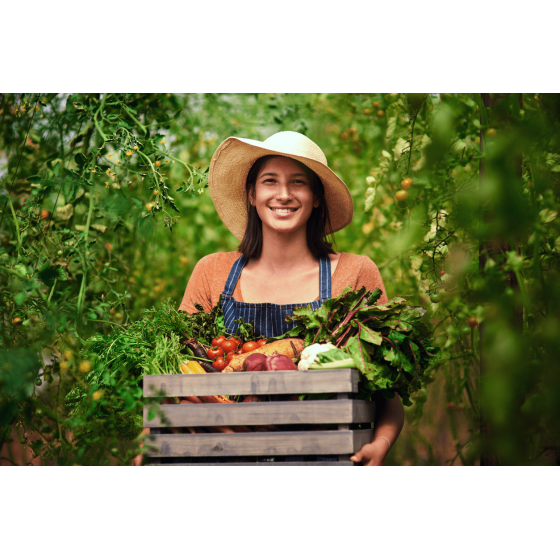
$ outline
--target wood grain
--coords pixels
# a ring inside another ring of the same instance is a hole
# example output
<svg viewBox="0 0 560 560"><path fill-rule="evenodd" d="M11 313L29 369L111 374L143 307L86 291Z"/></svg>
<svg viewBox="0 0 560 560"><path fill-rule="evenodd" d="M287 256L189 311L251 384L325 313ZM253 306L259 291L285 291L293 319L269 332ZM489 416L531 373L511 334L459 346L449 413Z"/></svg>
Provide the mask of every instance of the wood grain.
<svg viewBox="0 0 560 560"><path fill-rule="evenodd" d="M314 455L351 454L359 450L366 441L371 441L373 429L350 431L313 431L209 434L159 434L151 437L148 445L147 455L151 457L202 457L247 456Z"/></svg>
<svg viewBox="0 0 560 560"><path fill-rule="evenodd" d="M153 420L148 420L148 406L144 406L144 427L156 428L164 426L175 427L220 426L242 425L321 424L344 423L343 424L373 422L375 407L373 402L346 399L348 400L328 400L222 404L184 404L162 405L160 409L170 423L162 423L158 413Z"/></svg>
<svg viewBox="0 0 560 560"><path fill-rule="evenodd" d="M212 463L190 463L186 462L176 463L168 463L148 465L149 466L164 466L168 467L175 466L360 466L352 461L303 461L299 462L295 461L291 462L280 462L282 461L269 462L263 461L265 462L236 462L220 463L216 462Z"/></svg>
<svg viewBox="0 0 560 560"><path fill-rule="evenodd" d="M152 397L157 396L163 391L166 396L181 396L240 395L304 394L321 393L358 392L359 371L355 369L335 369L327 370L256 372L209 373L204 375L172 374L166 375L148 375L143 377L143 397Z"/></svg>

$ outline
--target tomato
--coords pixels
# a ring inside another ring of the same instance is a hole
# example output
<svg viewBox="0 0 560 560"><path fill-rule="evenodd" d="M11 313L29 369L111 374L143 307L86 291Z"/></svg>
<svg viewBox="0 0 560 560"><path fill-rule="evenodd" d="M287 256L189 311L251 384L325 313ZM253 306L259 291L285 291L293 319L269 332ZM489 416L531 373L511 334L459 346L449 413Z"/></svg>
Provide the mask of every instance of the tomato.
<svg viewBox="0 0 560 560"><path fill-rule="evenodd" d="M48 219L50 215L48 211L43 209L40 214L41 219Z"/></svg>
<svg viewBox="0 0 560 560"><path fill-rule="evenodd" d="M455 406L456 405L452 402L449 402L447 406L448 409L453 409Z"/></svg>
<svg viewBox="0 0 560 560"><path fill-rule="evenodd" d="M213 339L212 342L212 346L215 347L220 347L222 343L222 342L226 340L226 337L224 336L220 336L218 337Z"/></svg>
<svg viewBox="0 0 560 560"><path fill-rule="evenodd" d="M378 101L374 101L372 104L374 108L379 109L380 107L380 103Z"/></svg>
<svg viewBox="0 0 560 560"><path fill-rule="evenodd" d="M486 134L489 139L493 139L496 138L497 134L497 130L494 128L489 128L486 133Z"/></svg>
<svg viewBox="0 0 560 560"><path fill-rule="evenodd" d="M365 110L364 108L363 114L367 116L371 114L371 109L367 108Z"/></svg>
<svg viewBox="0 0 560 560"><path fill-rule="evenodd" d="M408 192L405 190L400 190L395 194L395 198L400 202L403 202L407 200L409 196Z"/></svg>
<svg viewBox="0 0 560 560"><path fill-rule="evenodd" d="M430 297L431 302L435 304L440 302L441 301L441 297L439 293L433 293L435 294L431 294Z"/></svg>
<svg viewBox="0 0 560 560"><path fill-rule="evenodd" d="M348 129L347 134L351 136L355 134L356 133L356 129L353 127L352 127Z"/></svg>
<svg viewBox="0 0 560 560"><path fill-rule="evenodd" d="M445 270L440 270L440 276L444 276L446 274Z"/></svg>
<svg viewBox="0 0 560 560"><path fill-rule="evenodd" d="M207 355L209 359L214 360L217 358L225 356L224 355L224 350L220 347L212 347L208 350Z"/></svg>
<svg viewBox="0 0 560 560"><path fill-rule="evenodd" d="M264 339L259 339L257 342L258 346L260 347L265 345L266 344L266 340Z"/></svg>
<svg viewBox="0 0 560 560"><path fill-rule="evenodd" d="M24 321L21 318L17 317L16 316L13 320L13 325L17 326L22 325L20 324Z"/></svg>
<svg viewBox="0 0 560 560"><path fill-rule="evenodd" d="M232 351L228 353L225 359L225 360L228 365L235 356L240 354L240 352L236 350L237 351Z"/></svg>
<svg viewBox="0 0 560 560"><path fill-rule="evenodd" d="M212 364L212 366L218 370L221 371L225 368L227 364L223 357L218 357Z"/></svg>
<svg viewBox="0 0 560 560"><path fill-rule="evenodd" d="M402 189L406 190L410 190L411 187L413 182L411 178L405 178L400 184Z"/></svg>
<svg viewBox="0 0 560 560"><path fill-rule="evenodd" d="M226 355L230 352L235 350L238 348L238 344L236 340L230 339L229 339L222 342L221 347L224 352Z"/></svg>
<svg viewBox="0 0 560 560"><path fill-rule="evenodd" d="M246 343L245 343L242 348L242 353L246 353L251 352L259 348L258 342L250 341Z"/></svg>
<svg viewBox="0 0 560 560"><path fill-rule="evenodd" d="M385 114L383 110L380 110L376 113L378 118L379 116L380 118L384 116Z"/></svg>
<svg viewBox="0 0 560 560"><path fill-rule="evenodd" d="M236 341L238 347L242 346L243 342L240 338L236 337L230 337L230 339Z"/></svg>
<svg viewBox="0 0 560 560"><path fill-rule="evenodd" d="M347 141L348 136L349 135L345 132L344 131L341 135L341 139L345 141L346 139Z"/></svg>

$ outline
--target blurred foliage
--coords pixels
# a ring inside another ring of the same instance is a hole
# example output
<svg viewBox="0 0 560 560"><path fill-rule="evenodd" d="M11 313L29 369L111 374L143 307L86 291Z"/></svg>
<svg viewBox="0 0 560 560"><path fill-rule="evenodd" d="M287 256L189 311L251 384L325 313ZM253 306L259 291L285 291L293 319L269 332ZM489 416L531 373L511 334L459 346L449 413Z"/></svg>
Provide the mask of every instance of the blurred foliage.
<svg viewBox="0 0 560 560"><path fill-rule="evenodd" d="M122 434L123 412L141 406L138 382L126 378L101 395L84 381L93 366L82 342L93 335L106 333L140 317L141 311L169 298L179 303L193 266L205 254L236 249L237 242L218 218L206 189L206 171L215 148L229 135L263 140L279 130L294 130L308 135L324 150L331 168L347 183L356 205L352 224L336 235L338 250L371 256L380 269L390 298L399 295L425 307L443 357L426 375L435 382L411 397L415 405L407 410L407 426L387 462L437 464L436 440L426 436L437 405L447 419L455 451L448 463L477 464L491 456L503 464L537 464L555 461L558 448L560 384L554 372L559 359L560 305L559 260L560 95L553 94L493 94L485 100L478 94L48 94L3 94L0 101L0 261L2 322L0 356L0 439L7 444L15 436L46 464L126 464L137 451L136 433ZM71 416L63 397L77 386L92 397L79 416ZM99 415L101 406L116 412ZM400 183L409 176L413 184Z"/></svg>

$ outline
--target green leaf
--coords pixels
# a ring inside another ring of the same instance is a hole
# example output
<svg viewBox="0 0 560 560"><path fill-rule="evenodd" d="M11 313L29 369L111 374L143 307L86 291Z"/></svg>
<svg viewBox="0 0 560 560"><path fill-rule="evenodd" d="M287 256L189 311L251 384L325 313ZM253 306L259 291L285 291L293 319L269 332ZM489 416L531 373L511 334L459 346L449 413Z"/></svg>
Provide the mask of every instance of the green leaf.
<svg viewBox="0 0 560 560"><path fill-rule="evenodd" d="M360 333L360 338L365 341L379 346L383 343L383 339L381 333L373 330L361 324Z"/></svg>
<svg viewBox="0 0 560 560"><path fill-rule="evenodd" d="M84 167L87 163L87 159L82 153L78 153L74 156L74 160L80 169Z"/></svg>
<svg viewBox="0 0 560 560"><path fill-rule="evenodd" d="M27 293L25 292L18 292L14 297L14 301L18 307L22 305L25 301L27 298Z"/></svg>

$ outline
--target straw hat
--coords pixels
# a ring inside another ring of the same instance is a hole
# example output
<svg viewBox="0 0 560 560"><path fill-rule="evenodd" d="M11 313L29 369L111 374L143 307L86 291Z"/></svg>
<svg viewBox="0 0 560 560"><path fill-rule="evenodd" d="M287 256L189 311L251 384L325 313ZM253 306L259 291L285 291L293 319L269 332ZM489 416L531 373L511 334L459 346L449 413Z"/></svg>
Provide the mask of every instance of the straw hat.
<svg viewBox="0 0 560 560"><path fill-rule="evenodd" d="M302 134L290 131L275 133L263 142L250 139L231 137L222 142L214 154L209 167L209 191L219 216L228 229L239 239L243 238L247 222L246 191L246 181L249 171L256 160L263 156L274 154L286 156L301 162L314 171L323 183L332 229L326 233L331 233L341 230L351 222L353 213L353 202L348 189L342 180L328 167L326 158L319 146Z"/></svg>

